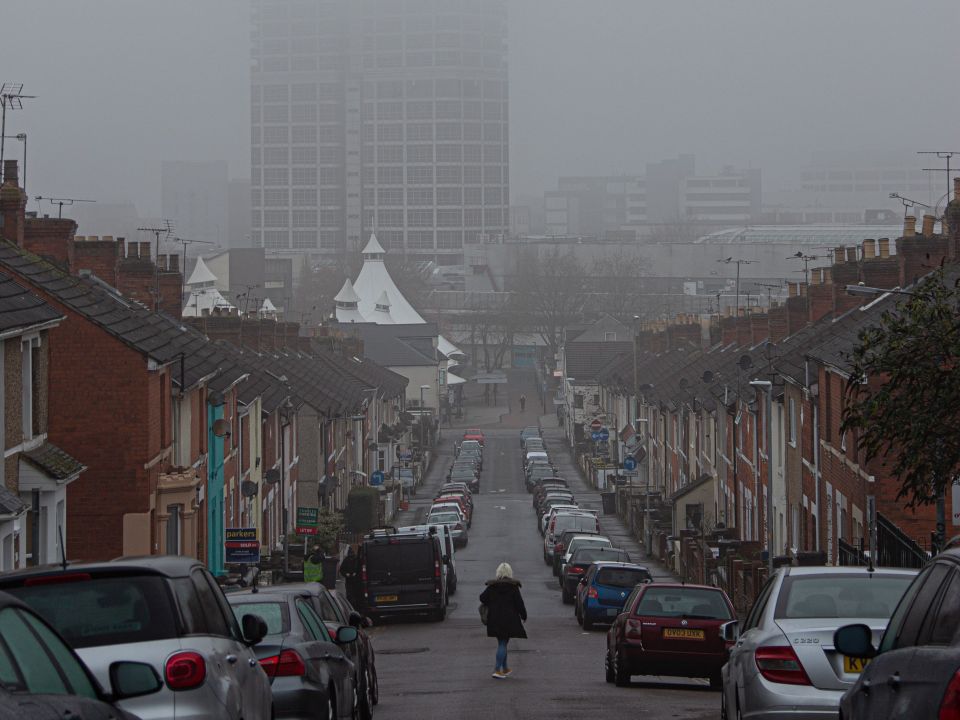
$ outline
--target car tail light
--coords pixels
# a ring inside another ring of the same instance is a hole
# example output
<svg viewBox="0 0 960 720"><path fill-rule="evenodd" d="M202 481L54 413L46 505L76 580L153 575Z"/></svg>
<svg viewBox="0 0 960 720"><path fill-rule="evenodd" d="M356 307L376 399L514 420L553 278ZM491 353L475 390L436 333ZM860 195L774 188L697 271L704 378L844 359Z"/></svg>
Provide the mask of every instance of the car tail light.
<svg viewBox="0 0 960 720"><path fill-rule="evenodd" d="M267 657L260 660L260 664L269 678L292 676L302 676L306 675L306 667L302 658L295 650L285 650L278 655Z"/></svg>
<svg viewBox="0 0 960 720"><path fill-rule="evenodd" d="M952 677L942 698L939 710L938 720L960 720L960 669Z"/></svg>
<svg viewBox="0 0 960 720"><path fill-rule="evenodd" d="M584 568L579 566L572 566L568 568L568 572L575 574L581 574L584 572Z"/></svg>
<svg viewBox="0 0 960 720"><path fill-rule="evenodd" d="M24 581L24 586L28 587L32 586L54 584L69 583L87 581L91 580L91 575L88 573L62 573L60 574L29 578Z"/></svg>
<svg viewBox="0 0 960 720"><path fill-rule="evenodd" d="M629 619L626 622L625 638L638 640L642 639L642 631L641 622L637 620Z"/></svg>
<svg viewBox="0 0 960 720"><path fill-rule="evenodd" d="M564 547L563 544L558 542L557 544L556 542L554 549L555 553L559 554L563 552Z"/></svg>
<svg viewBox="0 0 960 720"><path fill-rule="evenodd" d="M366 565L364 562L361 566L361 571L360 573L362 582L366 582L368 578L367 569Z"/></svg>
<svg viewBox="0 0 960 720"><path fill-rule="evenodd" d="M591 599L598 599L599 595L597 589L592 586L587 589L587 597Z"/></svg>
<svg viewBox="0 0 960 720"><path fill-rule="evenodd" d="M167 659L165 666L165 678L167 686L172 690L186 690L196 688L204 683L206 671L205 662L203 656L195 652L178 652Z"/></svg>
<svg viewBox="0 0 960 720"><path fill-rule="evenodd" d="M435 560L435 578L440 578L441 576L441 566L439 560Z"/></svg>
<svg viewBox="0 0 960 720"><path fill-rule="evenodd" d="M758 648L755 652L755 661L758 668L763 677L772 682L795 685L812 685L800 661L792 647L788 646L769 646Z"/></svg>
<svg viewBox="0 0 960 720"><path fill-rule="evenodd" d="M463 531L463 526L462 524L458 522L454 527L455 530Z"/></svg>

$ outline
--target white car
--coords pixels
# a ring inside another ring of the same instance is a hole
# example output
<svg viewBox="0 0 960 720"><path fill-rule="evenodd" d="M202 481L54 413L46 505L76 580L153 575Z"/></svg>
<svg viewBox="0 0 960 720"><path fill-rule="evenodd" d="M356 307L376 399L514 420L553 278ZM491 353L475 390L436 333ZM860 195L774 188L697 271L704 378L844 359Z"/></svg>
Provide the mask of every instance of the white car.
<svg viewBox="0 0 960 720"><path fill-rule="evenodd" d="M463 518L458 506L453 506L449 509L443 508L436 508L436 505L428 515L424 524L429 525L447 525L455 546L460 547L466 547L468 540L468 532L465 520Z"/></svg>

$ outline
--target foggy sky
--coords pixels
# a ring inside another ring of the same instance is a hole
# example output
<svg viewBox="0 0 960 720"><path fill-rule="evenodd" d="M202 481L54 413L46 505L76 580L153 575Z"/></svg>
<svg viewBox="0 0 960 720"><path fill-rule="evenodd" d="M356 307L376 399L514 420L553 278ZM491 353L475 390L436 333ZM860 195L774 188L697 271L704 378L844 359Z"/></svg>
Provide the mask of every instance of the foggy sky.
<svg viewBox="0 0 960 720"><path fill-rule="evenodd" d="M711 173L724 164L763 168L765 190L781 189L814 154L853 151L869 155L958 148L957 33L960 9L958 0L926 0L913 4L883 0L703 0L510 0L511 192L539 195L562 175L642 172L645 163L687 152L696 154L698 170ZM25 82L24 92L40 96L8 116L7 135L28 132L28 194L134 201L143 216L159 215L162 160L225 160L233 177L249 177L249 5L247 0L1 0L0 80ZM7 140L7 157L20 157L21 143ZM916 168L932 162L918 157Z"/></svg>

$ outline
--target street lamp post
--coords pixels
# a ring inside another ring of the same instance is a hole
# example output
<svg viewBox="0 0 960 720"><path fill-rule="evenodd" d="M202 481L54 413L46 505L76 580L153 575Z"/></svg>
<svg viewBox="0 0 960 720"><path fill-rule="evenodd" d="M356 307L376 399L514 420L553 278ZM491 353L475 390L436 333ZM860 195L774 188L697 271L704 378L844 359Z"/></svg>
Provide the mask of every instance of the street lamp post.
<svg viewBox="0 0 960 720"><path fill-rule="evenodd" d="M765 407L767 455L767 491L766 508L768 565L768 577L772 577L773 569L774 536L773 525L773 491L772 482L773 476L772 445L772 381L752 380L749 384L755 388L760 387L765 388L766 402Z"/></svg>

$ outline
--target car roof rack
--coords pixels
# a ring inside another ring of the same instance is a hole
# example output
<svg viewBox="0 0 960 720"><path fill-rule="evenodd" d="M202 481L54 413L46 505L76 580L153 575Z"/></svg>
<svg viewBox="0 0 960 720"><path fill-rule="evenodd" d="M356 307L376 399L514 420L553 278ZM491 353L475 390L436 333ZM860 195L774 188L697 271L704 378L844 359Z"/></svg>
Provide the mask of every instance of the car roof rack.
<svg viewBox="0 0 960 720"><path fill-rule="evenodd" d="M398 533L397 527L390 525L385 525L371 528L367 535L369 537L381 536L385 535L396 534Z"/></svg>

